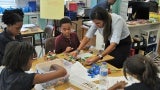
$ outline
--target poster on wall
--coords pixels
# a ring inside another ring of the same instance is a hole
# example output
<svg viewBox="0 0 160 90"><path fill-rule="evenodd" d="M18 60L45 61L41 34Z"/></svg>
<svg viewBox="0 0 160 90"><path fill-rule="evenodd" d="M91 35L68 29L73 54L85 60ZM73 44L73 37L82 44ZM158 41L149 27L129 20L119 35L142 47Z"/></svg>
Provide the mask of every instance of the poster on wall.
<svg viewBox="0 0 160 90"><path fill-rule="evenodd" d="M60 19L64 17L64 0L40 0L40 18L47 19Z"/></svg>

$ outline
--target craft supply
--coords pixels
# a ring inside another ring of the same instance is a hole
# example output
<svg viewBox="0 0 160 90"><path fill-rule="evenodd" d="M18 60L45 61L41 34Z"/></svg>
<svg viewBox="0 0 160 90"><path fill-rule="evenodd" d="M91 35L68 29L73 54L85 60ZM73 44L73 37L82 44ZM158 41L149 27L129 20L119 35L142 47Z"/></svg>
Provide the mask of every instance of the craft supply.
<svg viewBox="0 0 160 90"><path fill-rule="evenodd" d="M70 77L70 83L78 87L83 90L98 90L97 87L97 85L93 82L88 81L85 79L77 76L74 76Z"/></svg>
<svg viewBox="0 0 160 90"><path fill-rule="evenodd" d="M92 77L90 78L94 78L96 74L97 75L98 75L100 70L100 66L97 64L93 64L91 68L88 69L88 73L90 73L87 75Z"/></svg>

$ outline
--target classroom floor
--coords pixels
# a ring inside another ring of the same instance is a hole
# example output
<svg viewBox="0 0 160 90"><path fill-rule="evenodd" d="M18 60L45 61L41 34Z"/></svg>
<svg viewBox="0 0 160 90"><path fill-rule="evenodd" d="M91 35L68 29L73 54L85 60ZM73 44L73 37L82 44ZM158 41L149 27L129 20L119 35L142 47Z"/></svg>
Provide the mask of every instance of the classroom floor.
<svg viewBox="0 0 160 90"><path fill-rule="evenodd" d="M45 51L43 47L43 50L41 46L37 46L35 47L38 57L39 58L43 56L44 56L45 52L43 51Z"/></svg>

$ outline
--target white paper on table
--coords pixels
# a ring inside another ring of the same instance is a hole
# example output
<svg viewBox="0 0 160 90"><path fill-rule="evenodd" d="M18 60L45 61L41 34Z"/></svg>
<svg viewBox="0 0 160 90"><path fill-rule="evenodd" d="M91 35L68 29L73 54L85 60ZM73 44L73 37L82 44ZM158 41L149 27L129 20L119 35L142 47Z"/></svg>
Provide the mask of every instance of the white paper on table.
<svg viewBox="0 0 160 90"><path fill-rule="evenodd" d="M86 79L84 80L93 81L99 80L99 75L95 75L95 76L96 77L92 78L89 76L88 75L87 69L79 62L77 62L73 64L71 68L70 74L70 78L75 77L76 75L77 79L79 77ZM129 79L128 81L124 76L120 76L118 77L108 77L109 84L109 88L110 87L119 81L125 81L129 84L125 85L128 86L134 83L138 83L139 81L136 79L132 77L131 79L129 76L128 80Z"/></svg>
<svg viewBox="0 0 160 90"><path fill-rule="evenodd" d="M98 80L99 76L100 75L96 75L94 78L92 78L89 76L88 75L87 69L79 62L74 63L71 67L70 76L71 79L73 75L74 78L76 75L77 79L79 77L86 79L84 80L93 81Z"/></svg>
<svg viewBox="0 0 160 90"><path fill-rule="evenodd" d="M28 28L22 27L20 31L24 32L30 30Z"/></svg>
<svg viewBox="0 0 160 90"><path fill-rule="evenodd" d="M22 28L23 27L24 28L28 28L35 27L35 24L23 24Z"/></svg>
<svg viewBox="0 0 160 90"><path fill-rule="evenodd" d="M71 67L70 76L74 76L74 75L82 77L85 76L87 76L87 69L79 62L74 63Z"/></svg>
<svg viewBox="0 0 160 90"><path fill-rule="evenodd" d="M22 32L28 31L30 28L34 28L36 26L33 24L23 24L22 28L21 29Z"/></svg>
<svg viewBox="0 0 160 90"><path fill-rule="evenodd" d="M138 83L139 81L136 79L132 77L132 80L127 80L124 76L120 76L118 77L108 77L109 85L109 87L113 86L115 84L119 81L125 81L129 84L125 85L128 86L134 83Z"/></svg>

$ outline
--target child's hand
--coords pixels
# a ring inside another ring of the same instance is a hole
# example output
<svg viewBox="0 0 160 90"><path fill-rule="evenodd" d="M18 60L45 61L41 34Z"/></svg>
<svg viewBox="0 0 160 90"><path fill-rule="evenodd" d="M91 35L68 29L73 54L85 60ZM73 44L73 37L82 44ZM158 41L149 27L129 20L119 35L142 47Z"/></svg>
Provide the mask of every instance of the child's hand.
<svg viewBox="0 0 160 90"><path fill-rule="evenodd" d="M115 90L120 89L124 89L124 88L127 83L124 81L120 81L118 82L108 89L109 90Z"/></svg>
<svg viewBox="0 0 160 90"><path fill-rule="evenodd" d="M120 81L115 84L116 85L118 89L122 89L126 86L127 82L123 81Z"/></svg>
<svg viewBox="0 0 160 90"><path fill-rule="evenodd" d="M91 58L87 58L85 61L85 65L90 65L96 62L98 59L97 57L89 57Z"/></svg>
<svg viewBox="0 0 160 90"><path fill-rule="evenodd" d="M66 75L67 73L66 69L61 66L57 65L58 64L54 64L50 66L50 71L56 70L52 73L57 73L55 76L56 78L61 77Z"/></svg>
<svg viewBox="0 0 160 90"><path fill-rule="evenodd" d="M50 66L50 71L62 69L64 67L59 66L61 65L54 64Z"/></svg>
<svg viewBox="0 0 160 90"><path fill-rule="evenodd" d="M71 47L67 47L65 51L65 52L69 52L74 49Z"/></svg>

